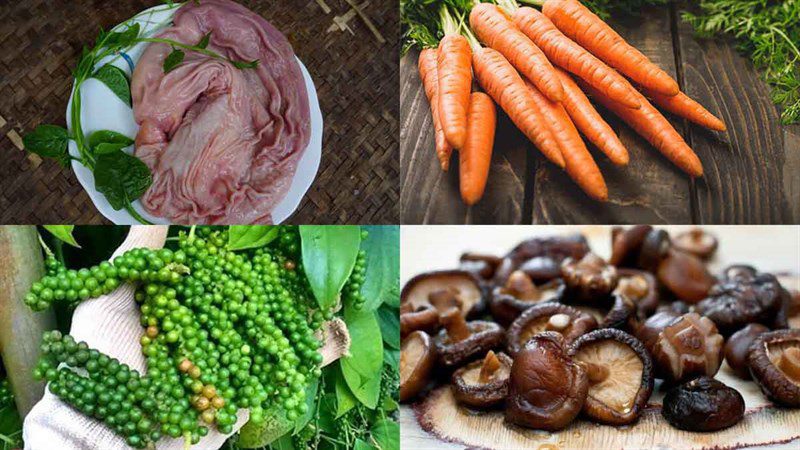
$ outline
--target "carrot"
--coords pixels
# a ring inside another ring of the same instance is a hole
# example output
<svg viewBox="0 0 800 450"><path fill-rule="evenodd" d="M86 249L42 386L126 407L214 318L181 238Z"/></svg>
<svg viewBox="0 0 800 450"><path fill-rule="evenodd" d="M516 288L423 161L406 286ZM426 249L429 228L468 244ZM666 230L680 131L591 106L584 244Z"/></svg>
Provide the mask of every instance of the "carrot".
<svg viewBox="0 0 800 450"><path fill-rule="evenodd" d="M472 92L470 99L466 141L459 153L460 159L460 189L462 198L467 205L473 205L479 201L483 195L488 177L493 147L496 124L496 110L493 102L487 94L479 92Z"/></svg>
<svg viewBox="0 0 800 450"><path fill-rule="evenodd" d="M540 48L554 64L563 68L576 75L597 89L606 93L610 97L630 108L636 108L640 106L632 85L621 75L563 34L549 19L537 10L529 7L521 7L514 12L513 19L516 26Z"/></svg>
<svg viewBox="0 0 800 450"><path fill-rule="evenodd" d="M568 174L583 190L587 195L597 200L604 201L608 200L608 190L601 172L586 147L573 123L562 105L548 100L537 88L528 82L529 89L533 95L536 106L540 111L557 140L566 163L566 170Z"/></svg>
<svg viewBox="0 0 800 450"><path fill-rule="evenodd" d="M561 31L600 59L637 83L649 89L664 95L677 95L679 91L678 83L664 71L654 64L643 54L628 43L608 25L577 0L546 0L543 5L542 11Z"/></svg>
<svg viewBox="0 0 800 450"><path fill-rule="evenodd" d="M652 100L652 102L669 112L686 119L699 125L715 131L726 131L726 126L724 122L715 116L697 102L681 91L676 96L667 96L643 88L643 93Z"/></svg>
<svg viewBox="0 0 800 450"><path fill-rule="evenodd" d="M639 99L642 104L641 108L636 110L624 107L610 98L579 80L579 85L597 101L617 115L656 148L671 161L692 177L698 177L703 175L702 163L694 152L686 143L680 134L676 131L665 117L641 94Z"/></svg>
<svg viewBox="0 0 800 450"><path fill-rule="evenodd" d="M442 6L441 19L445 31L445 35L439 44L437 61L438 81L439 113L446 139L453 147L458 149L462 147L466 138L467 116L472 79L471 68L471 50L469 41L458 32L459 26L449 13L446 6Z"/></svg>
<svg viewBox="0 0 800 450"><path fill-rule="evenodd" d="M451 145L446 140L438 112L438 88L437 65L437 49L433 48L425 48L420 52L419 59L419 70L425 91L431 107L432 119L435 131L435 148L442 170L448 170L450 157L453 149Z"/></svg>
<svg viewBox="0 0 800 450"><path fill-rule="evenodd" d="M579 131L615 164L620 165L626 165L629 161L629 155L627 150L611 127L604 120L592 105L589 100L567 72L557 69L565 92L565 98L562 104Z"/></svg>
<svg viewBox="0 0 800 450"><path fill-rule="evenodd" d="M531 91L511 64L497 51L490 48L484 48L476 47L473 52L473 67L476 77L483 88L507 114L512 121L537 147L544 155L548 159L560 167L565 167L565 162L558 144L545 122L537 107Z"/></svg>
<svg viewBox="0 0 800 450"><path fill-rule="evenodd" d="M560 102L563 98L564 93L553 66L542 51L524 34L516 27L500 8L493 4L485 3L479 3L472 8L469 18L471 28L479 39L489 47L499 51L526 78L535 84L540 91L553 101Z"/></svg>

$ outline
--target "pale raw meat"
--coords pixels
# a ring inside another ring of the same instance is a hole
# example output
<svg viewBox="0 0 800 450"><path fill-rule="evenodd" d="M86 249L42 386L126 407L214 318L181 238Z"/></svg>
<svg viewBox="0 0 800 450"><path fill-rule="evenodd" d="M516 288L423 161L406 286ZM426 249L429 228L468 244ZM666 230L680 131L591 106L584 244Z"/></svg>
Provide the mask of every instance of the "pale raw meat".
<svg viewBox="0 0 800 450"><path fill-rule="evenodd" d="M309 141L310 127L308 98L300 67L286 38L263 18L243 6L228 0L203 0L198 4L190 0L176 12L173 26L159 33L159 37L194 45L211 31L210 50L237 61L261 60L256 69L238 69L226 61L186 50L185 61L166 75L163 70L163 62L172 49L166 44L149 44L131 77L135 119L140 126L136 139L136 155L149 166L153 174L153 185L141 199L146 211L180 224L242 224L271 222L271 212L286 194L300 158Z"/></svg>

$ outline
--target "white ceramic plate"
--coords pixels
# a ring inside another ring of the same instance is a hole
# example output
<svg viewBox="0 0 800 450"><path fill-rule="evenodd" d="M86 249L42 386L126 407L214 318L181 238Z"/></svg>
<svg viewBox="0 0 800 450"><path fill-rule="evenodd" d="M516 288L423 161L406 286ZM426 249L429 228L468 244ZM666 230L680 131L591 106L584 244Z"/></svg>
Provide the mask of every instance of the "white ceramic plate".
<svg viewBox="0 0 800 450"><path fill-rule="evenodd" d="M287 219L296 209L315 178L320 164L321 157L323 126L322 116L316 91L313 81L303 63L298 59L306 85L309 99L311 126L311 135L309 144L299 162L288 193L272 212L273 222L279 223ZM84 135L88 137L93 132L99 130L113 130L134 139L138 131L138 126L134 120L133 111L101 82L95 79L87 79L81 86L81 123ZM125 210L114 210L103 195L95 189L94 177L91 171L76 160L72 160L72 167L78 179L101 214L116 224L138 224L137 220ZM139 23L144 33L150 36L169 24L177 7L168 8L162 5L151 8L135 16L135 21ZM126 52L130 59L130 63L120 56L109 57L98 62L96 69L109 62L123 70L130 76L132 72L131 64L136 64L145 49L146 43L139 43ZM134 209L151 223L168 224L169 220L148 214L137 199L133 204ZM69 149L71 155L79 157L77 145L70 140ZM67 107L67 124L71 130L70 109L72 96ZM133 154L133 146L125 150Z"/></svg>

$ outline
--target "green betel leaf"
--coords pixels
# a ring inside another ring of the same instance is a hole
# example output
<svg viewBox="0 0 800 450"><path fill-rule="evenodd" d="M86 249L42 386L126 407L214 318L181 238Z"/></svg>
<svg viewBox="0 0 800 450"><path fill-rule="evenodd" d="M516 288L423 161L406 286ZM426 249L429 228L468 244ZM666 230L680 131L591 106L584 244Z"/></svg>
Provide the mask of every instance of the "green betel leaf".
<svg viewBox="0 0 800 450"><path fill-rule="evenodd" d="M72 234L74 229L74 225L45 225L44 228L48 231L54 236L64 242L77 248L81 248L75 239Z"/></svg>
<svg viewBox="0 0 800 450"><path fill-rule="evenodd" d="M139 35L141 27L140 27L139 23L134 23L124 30L116 32L109 33L106 40L106 47L110 49L122 49L131 46Z"/></svg>
<svg viewBox="0 0 800 450"><path fill-rule="evenodd" d="M174 49L165 59L163 65L163 69L165 74L170 72L183 62L185 57L185 53L178 49Z"/></svg>
<svg viewBox="0 0 800 450"><path fill-rule="evenodd" d="M59 159L67 157L69 139L67 130L61 127L52 125L39 125L33 132L26 134L23 138L23 143L26 150L44 157Z"/></svg>
<svg viewBox="0 0 800 450"><path fill-rule="evenodd" d="M362 247L365 251L367 256L365 277L361 292L365 299L364 309L376 310L383 302L395 307L399 306L399 226L391 226L368 226L364 227L368 232L368 236L362 243Z"/></svg>
<svg viewBox="0 0 800 450"><path fill-rule="evenodd" d="M152 183L152 176L147 166L139 159L118 150L114 153L99 155L96 161L94 175L96 189L105 195L112 207L116 210L124 208L144 194Z"/></svg>
<svg viewBox="0 0 800 450"><path fill-rule="evenodd" d="M102 144L118 144L124 146L121 148L127 147L134 144L134 140L120 133L109 130L99 130L101 131L96 131L91 134L88 139L88 144L90 148L96 151L96 147Z"/></svg>
<svg viewBox="0 0 800 450"><path fill-rule="evenodd" d="M400 428L398 423L390 419L382 419L373 425L371 432L372 437L381 450L399 450L400 440Z"/></svg>
<svg viewBox="0 0 800 450"><path fill-rule="evenodd" d="M343 375L348 386L356 398L363 404L371 409L376 407L379 399L381 376L383 361L383 349L381 333L377 320L373 312L364 310L345 309L345 319L352 341L357 344L351 346L349 356L345 356L340 360Z"/></svg>
<svg viewBox="0 0 800 450"><path fill-rule="evenodd" d="M127 105L131 107L131 95L129 82L125 72L121 69L110 64L106 64L99 69L94 73L93 78L97 79L107 86L117 97Z"/></svg>
<svg viewBox="0 0 800 450"><path fill-rule="evenodd" d="M384 304L377 310L377 314L382 336L385 344L394 349L400 349L400 334L399 311L397 308L393 308L386 304Z"/></svg>
<svg viewBox="0 0 800 450"><path fill-rule="evenodd" d="M207 48L210 42L211 35L211 31L205 35L203 37L199 43L197 44L197 48L203 49Z"/></svg>
<svg viewBox="0 0 800 450"><path fill-rule="evenodd" d="M239 447L248 449L264 447L270 444L292 430L293 422L288 420L282 412L268 411L263 422L257 423L250 421L241 428L237 443Z"/></svg>
<svg viewBox="0 0 800 450"><path fill-rule="evenodd" d="M122 150L129 145L121 144L102 143L97 145L94 149L94 153L97 155L114 153L114 152Z"/></svg>
<svg viewBox="0 0 800 450"><path fill-rule="evenodd" d="M306 388L306 400L307 409L306 413L297 418L294 428L294 433L298 432L306 426L311 420L314 414L314 407L317 396L317 392L319 385L319 378L315 378Z"/></svg>
<svg viewBox="0 0 800 450"><path fill-rule="evenodd" d="M338 365L340 370L336 370L335 386L336 404L336 409L335 418L338 419L356 406L358 400L355 397L347 385L341 370L341 365Z"/></svg>
<svg viewBox="0 0 800 450"><path fill-rule="evenodd" d="M262 247L270 243L278 236L279 227L271 225L231 225L229 229L228 250L239 250Z"/></svg>
<svg viewBox="0 0 800 450"><path fill-rule="evenodd" d="M361 229L357 226L315 226L301 225L299 229L301 238L302 258L303 266L313 292L320 307L324 310L330 309L335 303L342 288L352 271L359 251Z"/></svg>

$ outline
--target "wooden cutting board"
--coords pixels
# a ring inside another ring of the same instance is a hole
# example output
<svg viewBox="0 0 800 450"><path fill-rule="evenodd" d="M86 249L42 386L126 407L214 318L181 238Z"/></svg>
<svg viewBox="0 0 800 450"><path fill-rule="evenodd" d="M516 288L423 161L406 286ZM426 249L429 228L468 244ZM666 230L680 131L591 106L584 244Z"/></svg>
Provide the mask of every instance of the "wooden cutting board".
<svg viewBox="0 0 800 450"><path fill-rule="evenodd" d="M641 449L648 448L671 449L716 449L750 447L777 449L800 449L800 409L785 409L772 405L753 382L740 380L732 375L725 363L716 376L721 381L738 390L745 397L746 409L745 418L734 427L713 433L690 433L673 428L661 416L660 407L663 396L657 383L647 409L636 424L624 427L605 426L578 419L562 432L552 433L530 430L504 423L502 412L476 412L457 406L448 387L438 387L412 406L404 405L401 409L401 442L404 449L448 449L463 448L512 449ZM588 237L592 250L606 258L610 250L610 229L605 227L404 227L401 242L401 278L405 280L422 271L456 266L459 255L466 250L477 250L503 254L520 240L537 235L549 235L568 232L581 232ZM800 227L710 227L720 240L720 251L710 266L713 273L732 263L747 262L762 270L782 274L781 280L785 287L800 289ZM686 227L666 227L673 235Z"/></svg>

